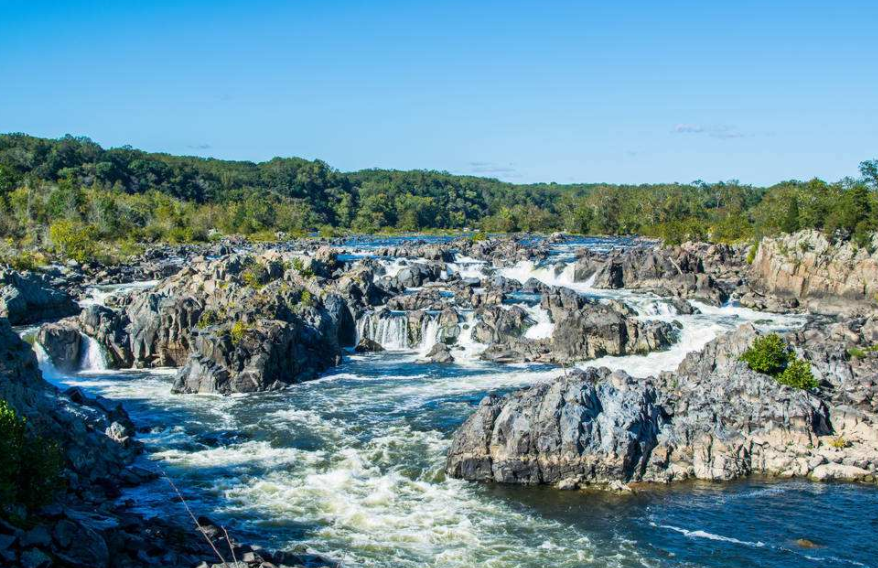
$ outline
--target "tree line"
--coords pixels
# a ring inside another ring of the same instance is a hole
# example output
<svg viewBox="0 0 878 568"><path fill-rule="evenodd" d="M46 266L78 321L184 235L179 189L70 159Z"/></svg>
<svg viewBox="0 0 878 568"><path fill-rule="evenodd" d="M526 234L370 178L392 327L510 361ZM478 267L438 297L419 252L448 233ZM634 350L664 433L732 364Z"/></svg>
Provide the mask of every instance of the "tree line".
<svg viewBox="0 0 878 568"><path fill-rule="evenodd" d="M20 247L51 247L52 233L85 235L92 240L133 243L203 241L217 234L237 234L269 239L277 232L299 236L317 230L325 234L341 231L357 232L453 230L468 229L490 232L566 232L586 234L655 236L672 243L690 239L734 241L808 228L821 229L834 238L852 239L866 247L878 223L878 160L860 164L860 177L831 182L820 180L782 182L770 187L756 187L733 181L714 183L618 185L608 184L513 184L493 179L431 171L402 171L371 169L347 173L339 172L322 161L279 157L260 163L145 152L129 147L105 149L86 137L41 138L17 133L0 135L0 236Z"/></svg>

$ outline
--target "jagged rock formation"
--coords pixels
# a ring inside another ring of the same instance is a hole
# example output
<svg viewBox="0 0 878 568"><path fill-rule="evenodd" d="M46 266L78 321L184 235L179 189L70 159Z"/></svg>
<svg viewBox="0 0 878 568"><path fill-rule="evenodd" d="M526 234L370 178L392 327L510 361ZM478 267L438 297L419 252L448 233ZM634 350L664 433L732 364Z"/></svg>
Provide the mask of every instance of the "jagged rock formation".
<svg viewBox="0 0 878 568"><path fill-rule="evenodd" d="M811 229L792 234L763 239L753 261L750 275L753 287L759 292L797 301L812 311L823 313L845 313L862 312L875 306L878 289L878 240L873 237L876 251L871 253L867 250L857 247L854 243L833 244L821 233Z"/></svg>
<svg viewBox="0 0 878 568"><path fill-rule="evenodd" d="M642 354L668 347L676 340L677 331L673 324L661 321L645 321L637 319L629 308L621 302L602 303L588 299L568 289L559 288L542 295L540 307L548 311L554 324L550 339L528 339L523 335L534 322L521 308L482 310L488 316L474 329L474 337L490 344L481 357L497 362L534 361L564 364L607 356Z"/></svg>
<svg viewBox="0 0 878 568"><path fill-rule="evenodd" d="M829 388L833 394L808 392L784 386L771 377L750 370L739 358L757 336L754 328L747 326L709 343L704 350L688 355L676 372L638 381L621 372L598 369L571 372L552 382L517 391L503 398L487 397L454 436L447 463L448 474L467 479L529 484L545 483L567 488L586 485L616 486L632 482L667 482L691 478L725 480L748 475L809 476L821 479L840 477L868 480L878 477L878 444L875 435L874 409L862 408L870 398L862 390L874 394L875 374L867 378L852 370L861 389L852 396L860 404L856 418L846 408L850 389ZM831 365L814 364L826 373L838 375ZM828 351L813 344L812 357ZM849 447L841 447L834 436L844 436Z"/></svg>
<svg viewBox="0 0 878 568"><path fill-rule="evenodd" d="M652 292L662 296L672 296L688 299L693 299L716 305L724 303L738 284L745 267L744 258L745 252L723 245L703 245L688 243L684 246L669 248L633 248L604 255L600 253L586 252L577 261L574 272L575 281L585 281L594 278L594 287L612 289L626 288Z"/></svg>

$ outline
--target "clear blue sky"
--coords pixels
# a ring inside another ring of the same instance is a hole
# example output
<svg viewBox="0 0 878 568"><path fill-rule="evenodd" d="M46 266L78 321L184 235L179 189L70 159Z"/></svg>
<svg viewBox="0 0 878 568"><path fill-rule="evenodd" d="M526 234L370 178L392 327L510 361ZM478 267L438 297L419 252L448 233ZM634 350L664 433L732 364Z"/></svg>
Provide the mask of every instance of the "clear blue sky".
<svg viewBox="0 0 878 568"><path fill-rule="evenodd" d="M436 169L490 176L515 182L558 181L648 182L736 179L761 185L785 179L855 175L858 162L878 155L878 0L662 1L330 1L74 1L0 0L0 132L21 131L41 136L87 135L106 147L127 144L154 151L262 161L276 155L321 158L343 171L371 167Z"/></svg>

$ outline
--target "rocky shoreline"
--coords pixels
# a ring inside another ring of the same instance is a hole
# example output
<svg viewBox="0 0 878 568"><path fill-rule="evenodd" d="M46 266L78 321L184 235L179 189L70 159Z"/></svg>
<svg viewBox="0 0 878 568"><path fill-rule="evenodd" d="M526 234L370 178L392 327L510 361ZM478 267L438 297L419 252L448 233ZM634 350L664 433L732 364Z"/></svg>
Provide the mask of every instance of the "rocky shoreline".
<svg viewBox="0 0 878 568"><path fill-rule="evenodd" d="M556 379L497 397L489 394L455 433L447 459L447 475L470 480L573 488L596 487L624 490L641 483L669 483L688 479L727 480L751 475L873 482L878 478L878 319L874 307L874 256L819 242L820 236L807 232L763 242L749 264L750 247L691 243L666 249L646 241L604 252L580 249L561 260L552 247L566 237L457 239L440 243L412 241L367 251L345 241L312 239L257 245L231 241L208 246L160 247L120 267L72 264L30 273L0 272L0 344L3 350L0 396L40 434L57 439L64 450L66 490L57 503L34 512L14 509L14 518L30 518L27 524L0 521L0 557L13 565L116 566L216 564L222 560L182 513L180 522L145 518L117 499L122 488L154 479L157 473L133 465L142 448L123 407L74 389L61 392L42 379L34 352L9 325L37 325L33 338L50 364L63 373L77 373L87 349L97 348L106 369L175 367L172 392L180 396L278 391L318 377L341 362L346 352L371 353L399 349L417 350L424 362L448 364L471 358L496 363L540 363L574 368ZM642 378L604 368L584 368L591 359L662 353L680 341L681 327L673 318L731 302L767 312L829 314L783 336L787 350L808 363L818 387L798 390L748 367L740 357L763 333L748 324L687 355L677 369ZM272 552L227 542L222 529L206 519L199 522L221 552L249 566L334 566L334 561L306 551ZM596 300L581 293L581 287L652 295L669 318L647 316L622 297ZM149 286L112 286L152 280Z"/></svg>

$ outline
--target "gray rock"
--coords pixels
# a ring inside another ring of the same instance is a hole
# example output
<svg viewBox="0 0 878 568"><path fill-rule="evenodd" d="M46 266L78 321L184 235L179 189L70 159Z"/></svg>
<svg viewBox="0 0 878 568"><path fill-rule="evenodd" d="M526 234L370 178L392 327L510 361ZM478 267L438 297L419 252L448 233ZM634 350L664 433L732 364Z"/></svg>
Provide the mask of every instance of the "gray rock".
<svg viewBox="0 0 878 568"><path fill-rule="evenodd" d="M25 325L38 323L47 320L54 320L73 315L79 312L79 307L73 299L65 292L52 287L47 276L29 272L21 273L10 270L0 270L0 317L7 318L11 325Z"/></svg>
<svg viewBox="0 0 878 568"><path fill-rule="evenodd" d="M442 343L437 343L428 352L425 357L426 360L434 363L449 364L454 362L454 358L448 346Z"/></svg>
<svg viewBox="0 0 878 568"><path fill-rule="evenodd" d="M819 438L832 432L826 405L815 394L780 385L774 378L751 371L739 358L757 336L754 328L746 326L707 345L702 351L688 355L676 372L645 380L633 379L624 373L598 369L571 372L552 382L516 391L503 398L488 397L455 434L448 455L446 470L451 477L525 484L560 484L567 487L591 484L606 485L636 481L666 482L691 478L725 480L752 474L805 475L808 462L801 457L819 444Z"/></svg>
<svg viewBox="0 0 878 568"><path fill-rule="evenodd" d="M79 367L81 348L81 335L75 324L68 322L43 324L38 331L36 338L45 351L54 366L63 372L69 372L76 371Z"/></svg>

